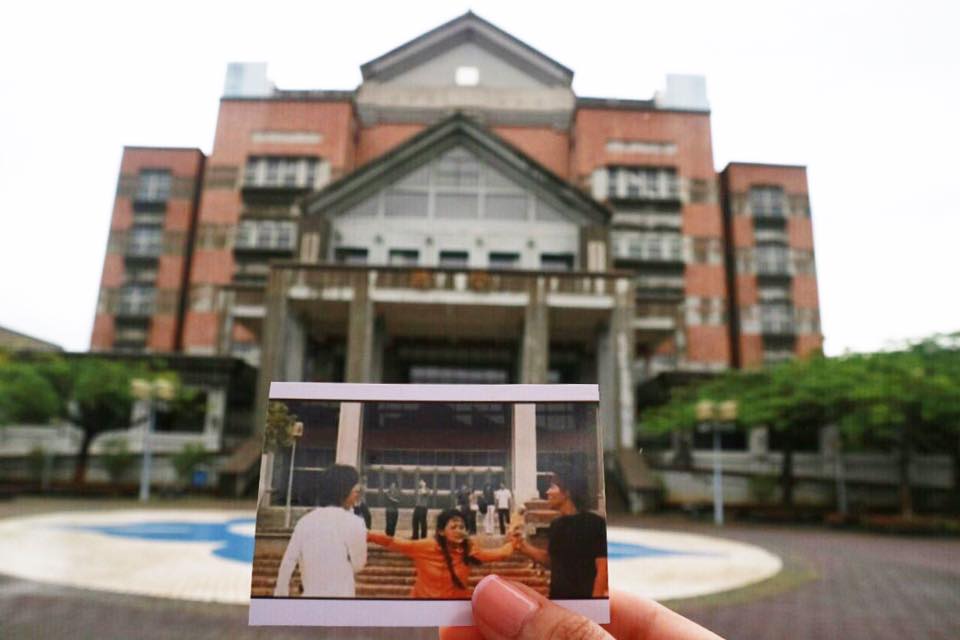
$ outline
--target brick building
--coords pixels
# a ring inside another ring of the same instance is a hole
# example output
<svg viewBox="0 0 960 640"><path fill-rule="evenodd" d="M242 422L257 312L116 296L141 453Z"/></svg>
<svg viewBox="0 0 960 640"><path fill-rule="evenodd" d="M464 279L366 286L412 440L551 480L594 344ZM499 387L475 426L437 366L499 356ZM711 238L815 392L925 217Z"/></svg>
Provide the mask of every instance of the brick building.
<svg viewBox="0 0 960 640"><path fill-rule="evenodd" d="M259 369L259 407L270 379L389 382L599 382L608 449L632 443L636 386L667 372L711 372L760 365L820 349L822 341L805 168L733 162L718 174L712 154L710 114L703 77L668 76L665 89L647 101L575 96L572 70L469 12L361 66L363 82L353 91L288 91L273 87L262 64L230 64L212 150L125 148L91 349L240 357Z"/></svg>

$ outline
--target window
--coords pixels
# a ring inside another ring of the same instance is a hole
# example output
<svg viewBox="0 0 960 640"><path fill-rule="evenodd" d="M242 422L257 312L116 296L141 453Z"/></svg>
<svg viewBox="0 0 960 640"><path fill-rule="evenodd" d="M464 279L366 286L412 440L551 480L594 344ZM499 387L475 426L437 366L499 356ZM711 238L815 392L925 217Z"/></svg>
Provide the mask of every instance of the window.
<svg viewBox="0 0 960 640"><path fill-rule="evenodd" d="M115 325L114 343L113 348L119 351L142 351L146 345L149 331L150 321L146 318L117 318Z"/></svg>
<svg viewBox="0 0 960 640"><path fill-rule="evenodd" d="M478 218L479 214L479 193L438 193L436 196L436 217L441 218L468 219Z"/></svg>
<svg viewBox="0 0 960 640"><path fill-rule="evenodd" d="M778 245L760 245L756 247L756 272L761 275L789 275L789 251L786 246Z"/></svg>
<svg viewBox="0 0 960 640"><path fill-rule="evenodd" d="M340 264L357 265L362 265L367 263L368 259L368 252L366 248L343 247L338 247L335 251L335 261Z"/></svg>
<svg viewBox="0 0 960 640"><path fill-rule="evenodd" d="M136 200L142 202L164 202L169 198L171 185L171 175L169 170L150 170L142 170L139 175Z"/></svg>
<svg viewBox="0 0 960 640"><path fill-rule="evenodd" d="M319 159L311 157L256 156L248 159L245 171L244 187L267 188L311 188L315 186L319 165Z"/></svg>
<svg viewBox="0 0 960 640"><path fill-rule="evenodd" d="M163 231L161 227L147 226L140 227L136 226L131 229L128 246L128 255L138 257L157 257L162 253L163 243Z"/></svg>
<svg viewBox="0 0 960 640"><path fill-rule="evenodd" d="M788 334L793 333L793 311L791 305L784 303L761 303L760 308L761 330L763 334Z"/></svg>
<svg viewBox="0 0 960 640"><path fill-rule="evenodd" d="M520 265L520 255L517 253L491 252L489 255L489 268L494 269L517 269Z"/></svg>
<svg viewBox="0 0 960 640"><path fill-rule="evenodd" d="M297 232L296 223L289 221L257 220L245 220L239 226L237 232L236 247L243 249L290 250L295 249Z"/></svg>
<svg viewBox="0 0 960 640"><path fill-rule="evenodd" d="M408 191L395 187L388 190L385 194L385 205L384 212L387 217L426 217L428 213L428 194L425 190L424 192Z"/></svg>
<svg viewBox="0 0 960 640"><path fill-rule="evenodd" d="M683 262L683 244L682 237L679 233L653 232L645 232L643 233L622 233L615 235L614 240L618 252L617 256L623 258L659 262Z"/></svg>
<svg viewBox="0 0 960 640"><path fill-rule="evenodd" d="M447 153L441 157L435 167L434 178L437 185L441 187L457 187L461 189L465 187L475 187L479 185L480 165L477 159L471 154L462 149L458 149Z"/></svg>
<svg viewBox="0 0 960 640"><path fill-rule="evenodd" d="M485 194L484 198L484 217L491 219L506 220L526 220L528 216L528 195L513 182L491 167L485 167L483 174Z"/></svg>
<svg viewBox="0 0 960 640"><path fill-rule="evenodd" d="M143 316L152 314L155 295L155 290L153 286L145 285L126 285L120 289L118 309L118 315L127 316Z"/></svg>
<svg viewBox="0 0 960 640"><path fill-rule="evenodd" d="M613 198L640 199L651 199L655 200L674 199L679 198L679 183L675 169L659 167L608 167L608 197Z"/></svg>
<svg viewBox="0 0 960 640"><path fill-rule="evenodd" d="M572 271L574 267L574 255L567 253L545 253L540 255L541 269L548 271Z"/></svg>
<svg viewBox="0 0 960 640"><path fill-rule="evenodd" d="M757 217L783 217L785 213L784 203L785 201L783 189L780 187L765 187L751 187L749 194L750 206L752 214Z"/></svg>
<svg viewBox="0 0 960 640"><path fill-rule="evenodd" d="M389 264L397 266L416 266L418 263L419 253L417 250L395 249L391 249L389 252Z"/></svg>
<svg viewBox="0 0 960 640"><path fill-rule="evenodd" d="M441 251L439 255L439 266L451 268L467 268L469 261L469 255L467 251Z"/></svg>

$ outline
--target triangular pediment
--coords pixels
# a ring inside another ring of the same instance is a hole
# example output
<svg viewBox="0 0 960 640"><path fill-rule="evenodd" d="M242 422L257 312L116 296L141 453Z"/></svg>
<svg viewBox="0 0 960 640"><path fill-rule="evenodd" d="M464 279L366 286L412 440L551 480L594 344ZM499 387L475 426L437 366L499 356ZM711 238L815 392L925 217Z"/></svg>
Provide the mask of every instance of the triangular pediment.
<svg viewBox="0 0 960 640"><path fill-rule="evenodd" d="M579 226L608 223L609 210L553 174L534 160L462 115L455 115L419 134L384 156L330 185L304 202L303 209L306 215L321 215L333 218L346 215L449 219L518 220L573 223Z"/></svg>
<svg viewBox="0 0 960 640"><path fill-rule="evenodd" d="M361 66L364 82L414 86L463 85L497 86L516 88L554 86L570 87L573 75L571 70L471 12L467 13L424 34Z"/></svg>

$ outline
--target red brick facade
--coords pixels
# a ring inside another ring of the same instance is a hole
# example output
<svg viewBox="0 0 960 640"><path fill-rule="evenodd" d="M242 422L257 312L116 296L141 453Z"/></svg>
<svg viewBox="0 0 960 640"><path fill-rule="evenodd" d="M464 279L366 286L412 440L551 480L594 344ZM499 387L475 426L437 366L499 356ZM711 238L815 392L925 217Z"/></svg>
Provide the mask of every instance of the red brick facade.
<svg viewBox="0 0 960 640"><path fill-rule="evenodd" d="M706 108L683 110L658 107L656 102L575 98L569 122L537 112L528 120L492 119L491 132L556 176L602 201L612 213L609 235L634 233L644 241L662 234L681 255L665 258L660 252L636 277L658 282L637 298L658 320L636 345L639 356L673 362L676 367L709 372L733 366L753 367L789 353L803 355L820 347L819 310L806 174L804 167L733 163L718 174L714 166L710 115ZM250 344L259 340L260 319L232 321L224 313L225 300L242 291L248 306L257 307L256 290L265 282L270 260L295 258L296 245L271 252L239 243L240 233L262 224L297 224L297 199L375 161L426 129L442 115L423 116L414 108L390 112L390 117L368 117L353 92L274 92L263 96L222 98L211 155L207 158L197 149L124 149L91 349L136 349L222 355L225 344ZM660 172L676 184L676 193L649 201L608 190L622 170L630 178L643 171ZM310 185L253 184L250 178L270 161L313 162L317 168ZM166 170L172 180L163 203L137 201L138 182L147 171ZM783 199L783 218L758 222L750 203L756 188ZM163 236L158 256L130 256L131 237L145 238L144 227L159 224ZM660 227L618 226L617 215L647 215L669 218L667 234ZM775 277L757 272L758 255L786 255L790 266ZM149 313L139 301L147 293L154 295ZM776 297L778 317L770 316L771 296ZM765 329L778 321L776 340Z"/></svg>
<svg viewBox="0 0 960 640"><path fill-rule="evenodd" d="M103 268L97 316L91 338L91 349L96 351L122 349L168 352L178 350L179 323L182 313L180 302L184 291L192 231L195 225L197 196L204 166L204 155L198 149L178 149L126 147L123 154L116 198L110 226L110 238ZM159 191L145 194L141 190L144 172L158 172L165 175L165 186Z"/></svg>

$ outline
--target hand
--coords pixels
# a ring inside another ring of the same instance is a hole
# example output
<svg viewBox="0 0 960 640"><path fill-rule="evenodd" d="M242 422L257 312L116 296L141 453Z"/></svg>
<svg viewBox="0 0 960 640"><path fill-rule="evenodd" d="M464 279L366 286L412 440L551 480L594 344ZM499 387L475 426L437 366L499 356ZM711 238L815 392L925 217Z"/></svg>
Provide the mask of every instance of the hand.
<svg viewBox="0 0 960 640"><path fill-rule="evenodd" d="M613 592L610 600L611 622L601 626L550 601L524 585L508 581L496 575L491 575L484 578L475 589L472 600L473 616L477 627L453 627L440 629L440 640L609 640L615 638L637 640L719 640L718 636L651 600L621 592Z"/></svg>

